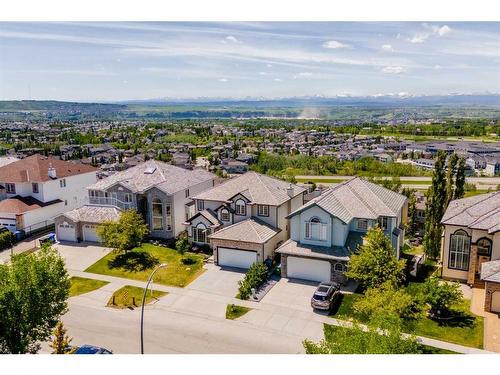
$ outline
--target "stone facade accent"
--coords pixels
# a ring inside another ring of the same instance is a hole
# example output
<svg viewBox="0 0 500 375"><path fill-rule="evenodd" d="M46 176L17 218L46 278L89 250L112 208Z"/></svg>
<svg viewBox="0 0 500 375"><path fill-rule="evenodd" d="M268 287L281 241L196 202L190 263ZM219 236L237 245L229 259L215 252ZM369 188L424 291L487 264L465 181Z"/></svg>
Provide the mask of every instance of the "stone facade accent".
<svg viewBox="0 0 500 375"><path fill-rule="evenodd" d="M477 260L477 245L472 243L471 247L469 260L469 266L467 282L469 285L473 285L475 281L476 270L478 258Z"/></svg>
<svg viewBox="0 0 500 375"><path fill-rule="evenodd" d="M345 261L327 260L318 258L318 260L324 261L328 261L331 266L331 274L330 281L333 281L343 285L346 283L347 279L345 275L345 271L347 270L347 262ZM287 260L288 256L292 256L287 254L281 254L281 276L287 278ZM342 264L342 271L338 270L339 271L335 270L335 264ZM317 258L303 257L294 254L293 257L297 257L307 259L315 259Z"/></svg>
<svg viewBox="0 0 500 375"><path fill-rule="evenodd" d="M493 293L496 292L500 293L500 283L490 282L486 282L485 285L485 301L484 310L488 312L491 312L491 308L492 298Z"/></svg>

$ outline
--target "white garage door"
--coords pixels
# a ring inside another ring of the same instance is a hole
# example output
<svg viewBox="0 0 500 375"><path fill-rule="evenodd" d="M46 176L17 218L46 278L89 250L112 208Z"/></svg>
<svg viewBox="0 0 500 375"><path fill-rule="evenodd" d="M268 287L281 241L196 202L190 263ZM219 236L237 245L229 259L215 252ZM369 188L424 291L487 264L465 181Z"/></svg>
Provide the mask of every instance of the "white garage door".
<svg viewBox="0 0 500 375"><path fill-rule="evenodd" d="M229 248L218 247L218 263L220 266L224 266L240 268L248 269L252 264L256 262L257 258L257 253L253 251L246 251Z"/></svg>
<svg viewBox="0 0 500 375"><path fill-rule="evenodd" d="M491 311L496 313L500 313L500 291L497 291L492 294Z"/></svg>
<svg viewBox="0 0 500 375"><path fill-rule="evenodd" d="M58 241L64 241L77 242L76 233L76 231L74 225L65 222L63 223L58 225L57 227L56 236Z"/></svg>
<svg viewBox="0 0 500 375"><path fill-rule="evenodd" d="M330 281L331 275L331 267L330 263L326 261L322 261L314 259L310 259L295 257L287 256L287 277L321 282L322 281Z"/></svg>
<svg viewBox="0 0 500 375"><path fill-rule="evenodd" d="M100 242L100 239L96 232L97 228L97 225L88 224L84 224L83 227L83 240L86 242Z"/></svg>

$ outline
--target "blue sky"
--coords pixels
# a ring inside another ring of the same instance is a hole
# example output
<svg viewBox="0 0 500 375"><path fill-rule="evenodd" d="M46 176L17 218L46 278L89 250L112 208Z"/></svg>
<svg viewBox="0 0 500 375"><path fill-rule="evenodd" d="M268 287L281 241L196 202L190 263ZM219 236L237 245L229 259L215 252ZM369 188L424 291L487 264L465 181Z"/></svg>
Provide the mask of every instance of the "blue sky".
<svg viewBox="0 0 500 375"><path fill-rule="evenodd" d="M500 23L479 23L433 22L391 23L385 22L363 23L352 22L308 23L287 22L275 23L181 23L177 22L137 23L0 23L0 99L42 99L100 101L159 98L230 97L284 97L314 95L420 95L462 93L500 92Z"/></svg>

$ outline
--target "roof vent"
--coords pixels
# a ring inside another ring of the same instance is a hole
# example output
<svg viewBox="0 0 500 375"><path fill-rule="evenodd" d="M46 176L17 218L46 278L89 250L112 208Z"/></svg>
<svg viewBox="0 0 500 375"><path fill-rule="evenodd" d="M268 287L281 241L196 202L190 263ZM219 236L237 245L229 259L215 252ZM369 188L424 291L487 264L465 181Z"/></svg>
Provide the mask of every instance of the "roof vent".
<svg viewBox="0 0 500 375"><path fill-rule="evenodd" d="M156 168L157 167L149 167L144 170L144 174L153 174L155 172Z"/></svg>
<svg viewBox="0 0 500 375"><path fill-rule="evenodd" d="M48 173L49 178L54 179L56 179L57 178L56 169L52 167L52 164L49 164Z"/></svg>

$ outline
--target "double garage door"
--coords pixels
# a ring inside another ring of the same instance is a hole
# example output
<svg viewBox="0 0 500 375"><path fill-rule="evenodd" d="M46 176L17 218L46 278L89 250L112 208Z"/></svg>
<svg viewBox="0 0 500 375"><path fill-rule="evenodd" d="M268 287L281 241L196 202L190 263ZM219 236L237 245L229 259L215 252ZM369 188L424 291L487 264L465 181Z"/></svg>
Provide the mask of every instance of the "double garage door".
<svg viewBox="0 0 500 375"><path fill-rule="evenodd" d="M293 278L314 281L320 282L325 281L330 281L331 277L331 266L330 262L313 259L302 258L298 257L288 256L287 259L287 278Z"/></svg>
<svg viewBox="0 0 500 375"><path fill-rule="evenodd" d="M56 234L58 241L78 242L77 235L76 226L72 224L64 223L58 225ZM82 224L83 242L100 242L100 238L97 234L97 225L89 224Z"/></svg>
<svg viewBox="0 0 500 375"><path fill-rule="evenodd" d="M253 251L240 250L232 248L219 247L217 248L218 260L218 265L221 266L240 268L247 269L254 263L257 261L257 252Z"/></svg>

